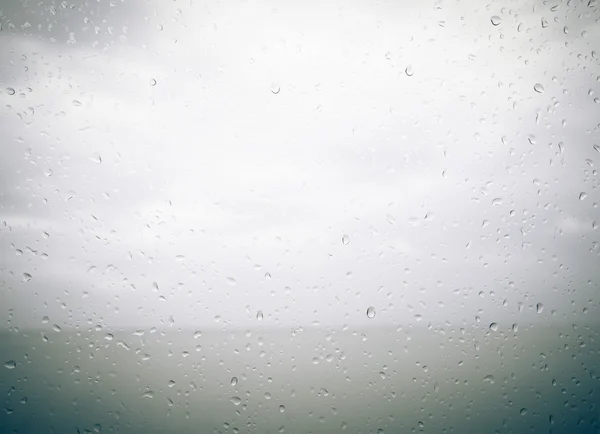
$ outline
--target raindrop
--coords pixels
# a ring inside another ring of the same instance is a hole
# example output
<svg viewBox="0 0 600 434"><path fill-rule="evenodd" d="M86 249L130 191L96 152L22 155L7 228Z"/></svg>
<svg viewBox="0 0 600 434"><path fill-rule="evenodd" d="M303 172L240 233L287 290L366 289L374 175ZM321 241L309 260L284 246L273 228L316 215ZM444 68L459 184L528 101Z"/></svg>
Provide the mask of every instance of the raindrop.
<svg viewBox="0 0 600 434"><path fill-rule="evenodd" d="M60 326L59 326L56 324L53 325L53 330L56 332L61 332L61 330Z"/></svg>
<svg viewBox="0 0 600 434"><path fill-rule="evenodd" d="M501 22L501 18L499 16L495 15L491 17L490 20L493 26L498 26Z"/></svg>
<svg viewBox="0 0 600 434"><path fill-rule="evenodd" d="M276 95L277 94L279 94L281 89L280 90L280 86L276 84L272 84L271 87L271 92Z"/></svg>
<svg viewBox="0 0 600 434"><path fill-rule="evenodd" d="M487 383L493 384L495 383L495 379L493 375L486 375L483 380L485 382L489 382Z"/></svg>
<svg viewBox="0 0 600 434"><path fill-rule="evenodd" d="M26 272L22 274L22 282L25 283L29 282L32 278L32 275Z"/></svg>
<svg viewBox="0 0 600 434"><path fill-rule="evenodd" d="M583 200L587 198L587 193L583 192L582 191L579 195L579 200Z"/></svg>
<svg viewBox="0 0 600 434"><path fill-rule="evenodd" d="M527 410L526 408L522 408L520 411L520 415L523 416L525 416L527 414Z"/></svg>
<svg viewBox="0 0 600 434"><path fill-rule="evenodd" d="M235 405L237 406L241 403L241 399L239 397L235 396L231 398L231 402Z"/></svg>
<svg viewBox="0 0 600 434"><path fill-rule="evenodd" d="M235 286L236 284L236 279L232 277L227 277L226 282L227 280L227 283L231 286Z"/></svg>
<svg viewBox="0 0 600 434"><path fill-rule="evenodd" d="M537 303L536 308L537 313L539 314L543 312L544 308L543 304L541 303Z"/></svg>
<svg viewBox="0 0 600 434"><path fill-rule="evenodd" d="M256 319L259 321L262 321L264 316L262 312L262 311L259 310L256 315Z"/></svg>
<svg viewBox="0 0 600 434"><path fill-rule="evenodd" d="M143 393L142 397L144 398L148 398L152 399L154 396L154 392L151 390L147 390Z"/></svg>
<svg viewBox="0 0 600 434"><path fill-rule="evenodd" d="M543 93L545 89L544 88L542 84L538 83L536 83L533 88L536 92L541 93Z"/></svg>
<svg viewBox="0 0 600 434"><path fill-rule="evenodd" d="M514 323L512 326L512 330L513 332L517 332L518 330L518 324Z"/></svg>
<svg viewBox="0 0 600 434"><path fill-rule="evenodd" d="M372 306L371 306L367 309L366 313L367 317L371 319L375 317L376 312L374 307Z"/></svg>
<svg viewBox="0 0 600 434"><path fill-rule="evenodd" d="M280 405L279 408L280 413L282 413L286 410L285 409L284 405Z"/></svg>
<svg viewBox="0 0 600 434"><path fill-rule="evenodd" d="M231 386L236 386L238 382L237 376L236 378L235 376L231 378L230 383Z"/></svg>
<svg viewBox="0 0 600 434"><path fill-rule="evenodd" d="M494 332L498 330L498 324L494 322L492 322L489 327L490 329L490 330L494 331Z"/></svg>
<svg viewBox="0 0 600 434"><path fill-rule="evenodd" d="M44 325L45 324L49 322L49 318L48 316L44 316L41 321Z"/></svg>
<svg viewBox="0 0 600 434"><path fill-rule="evenodd" d="M5 361L4 367L8 369L12 369L16 368L16 362L14 360L10 360L6 362Z"/></svg>
<svg viewBox="0 0 600 434"><path fill-rule="evenodd" d="M341 239L343 245L348 245L350 241L350 237L346 234L344 234Z"/></svg>
<svg viewBox="0 0 600 434"><path fill-rule="evenodd" d="M14 88L9 87L7 88L6 89L6 93L11 96L15 94L16 92Z"/></svg>
<svg viewBox="0 0 600 434"><path fill-rule="evenodd" d="M414 75L414 70L412 66L413 65L408 65L405 69L405 74L410 77Z"/></svg>
<svg viewBox="0 0 600 434"><path fill-rule="evenodd" d="M150 86L154 87L154 85L155 87L157 83L156 79L152 78L151 78L150 82Z"/></svg>
<svg viewBox="0 0 600 434"><path fill-rule="evenodd" d="M379 373L379 374L382 379L386 379L386 374L382 371L380 372Z"/></svg>

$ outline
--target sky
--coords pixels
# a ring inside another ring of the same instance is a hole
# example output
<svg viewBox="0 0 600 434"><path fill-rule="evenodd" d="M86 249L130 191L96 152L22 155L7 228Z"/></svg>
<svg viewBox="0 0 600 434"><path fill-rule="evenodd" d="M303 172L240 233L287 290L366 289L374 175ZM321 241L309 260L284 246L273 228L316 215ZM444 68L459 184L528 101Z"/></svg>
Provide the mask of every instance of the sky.
<svg viewBox="0 0 600 434"><path fill-rule="evenodd" d="M600 123L599 6L594 2L364 1L297 2L239 1L78 0L71 2L0 0L0 328L79 327L190 327L426 325L461 327L492 324L590 322L599 317L599 187Z"/></svg>

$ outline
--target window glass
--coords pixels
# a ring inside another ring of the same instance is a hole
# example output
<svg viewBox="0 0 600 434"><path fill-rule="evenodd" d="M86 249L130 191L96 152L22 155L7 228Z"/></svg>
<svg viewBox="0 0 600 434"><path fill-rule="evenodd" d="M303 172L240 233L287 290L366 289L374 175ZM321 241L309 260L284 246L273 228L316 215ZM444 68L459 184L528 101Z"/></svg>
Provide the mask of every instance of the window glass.
<svg viewBox="0 0 600 434"><path fill-rule="evenodd" d="M425 1L120 0L0 1L0 431L8 433L445 433L598 432L600 428L600 224L598 167L600 163L600 6L596 0L542 1L429 0Z"/></svg>

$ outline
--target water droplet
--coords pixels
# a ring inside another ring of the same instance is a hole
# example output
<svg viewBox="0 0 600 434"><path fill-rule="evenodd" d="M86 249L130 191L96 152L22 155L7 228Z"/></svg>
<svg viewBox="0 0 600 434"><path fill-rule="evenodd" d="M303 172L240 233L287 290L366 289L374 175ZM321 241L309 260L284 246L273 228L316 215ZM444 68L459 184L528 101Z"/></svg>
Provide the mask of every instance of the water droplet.
<svg viewBox="0 0 600 434"><path fill-rule="evenodd" d="M281 89L280 90L280 86L276 84L272 84L271 87L271 92L276 95L277 94L279 94Z"/></svg>
<svg viewBox="0 0 600 434"><path fill-rule="evenodd" d="M600 145L593 145L593 148L595 151L600 153Z"/></svg>
<svg viewBox="0 0 600 434"><path fill-rule="evenodd" d="M498 324L494 322L492 322L489 327L490 329L490 330L494 331L494 332L498 330Z"/></svg>
<svg viewBox="0 0 600 434"><path fill-rule="evenodd" d="M259 310L256 315L256 319L259 321L262 321L264 316L262 311Z"/></svg>
<svg viewBox="0 0 600 434"><path fill-rule="evenodd" d="M12 96L13 95L16 93L15 89L11 87L7 87L9 88L6 88L6 92L7 94Z"/></svg>
<svg viewBox="0 0 600 434"><path fill-rule="evenodd" d="M501 18L499 16L495 15L491 17L490 20L493 26L497 26L500 25L501 21Z"/></svg>
<svg viewBox="0 0 600 434"><path fill-rule="evenodd" d="M587 198L587 193L583 192L582 191L579 195L579 200L583 200Z"/></svg>
<svg viewBox="0 0 600 434"><path fill-rule="evenodd" d="M543 304L541 303L537 303L536 308L537 313L539 314L543 312L544 308Z"/></svg>
<svg viewBox="0 0 600 434"><path fill-rule="evenodd" d="M41 321L44 325L45 324L49 322L49 318L48 316L44 316Z"/></svg>
<svg viewBox="0 0 600 434"><path fill-rule="evenodd" d="M59 326L56 324L53 325L53 330L56 332L61 332L61 330L60 326Z"/></svg>
<svg viewBox="0 0 600 434"><path fill-rule="evenodd" d="M236 284L236 279L232 277L228 277L226 278L227 284L229 284L231 286L235 286Z"/></svg>
<svg viewBox="0 0 600 434"><path fill-rule="evenodd" d="M375 317L376 312L374 307L372 306L371 306L367 309L366 313L367 317L371 319Z"/></svg>
<svg viewBox="0 0 600 434"><path fill-rule="evenodd" d="M29 282L32 278L32 275L26 272L22 274L22 282L25 283Z"/></svg>
<svg viewBox="0 0 600 434"><path fill-rule="evenodd" d="M517 332L518 330L518 324L514 323L512 326L512 330L513 332Z"/></svg>
<svg viewBox="0 0 600 434"><path fill-rule="evenodd" d="M235 396L233 397L231 397L231 401L234 405L238 406L241 402L241 399L239 397Z"/></svg>
<svg viewBox="0 0 600 434"><path fill-rule="evenodd" d="M346 234L344 234L341 239L343 245L348 245L350 241L350 237Z"/></svg>
<svg viewBox="0 0 600 434"><path fill-rule="evenodd" d="M527 414L527 410L526 408L522 408L520 411L520 415L523 416L525 416Z"/></svg>
<svg viewBox="0 0 600 434"><path fill-rule="evenodd" d="M152 399L154 396L154 392L151 390L146 390L141 397L146 398Z"/></svg>
<svg viewBox="0 0 600 434"><path fill-rule="evenodd" d="M154 87L154 85L155 87L157 83L156 79L152 78L150 80L150 86Z"/></svg>
<svg viewBox="0 0 600 434"><path fill-rule="evenodd" d="M483 380L485 382L489 382L487 383L493 384L495 383L495 379L493 375L486 375Z"/></svg>
<svg viewBox="0 0 600 434"><path fill-rule="evenodd" d="M538 83L536 83L533 88L534 88L535 91L539 93L543 93L545 89L544 88L542 84Z"/></svg>
<svg viewBox="0 0 600 434"><path fill-rule="evenodd" d="M414 70L412 66L413 65L408 65L405 69L405 74L410 77L414 75Z"/></svg>
<svg viewBox="0 0 600 434"><path fill-rule="evenodd" d="M231 386L236 386L238 382L237 376L236 378L235 376L231 378L230 383Z"/></svg>
<svg viewBox="0 0 600 434"><path fill-rule="evenodd" d="M386 374L382 371L380 372L379 373L379 374L382 379L386 379Z"/></svg>
<svg viewBox="0 0 600 434"><path fill-rule="evenodd" d="M16 362L14 360L10 360L6 362L5 361L4 367L8 369L12 369L16 368Z"/></svg>
<svg viewBox="0 0 600 434"><path fill-rule="evenodd" d="M279 408L280 413L283 413L285 411L285 407L282 405L280 405Z"/></svg>

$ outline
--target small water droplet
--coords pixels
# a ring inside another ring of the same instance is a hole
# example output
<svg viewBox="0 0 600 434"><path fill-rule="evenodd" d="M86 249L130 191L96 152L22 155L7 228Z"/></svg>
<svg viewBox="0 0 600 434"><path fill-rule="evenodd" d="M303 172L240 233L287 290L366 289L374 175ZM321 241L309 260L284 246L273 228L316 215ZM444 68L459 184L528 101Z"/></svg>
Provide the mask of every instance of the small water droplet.
<svg viewBox="0 0 600 434"><path fill-rule="evenodd" d="M276 95L277 94L279 94L281 89L280 90L280 86L276 84L272 84L271 87L271 92Z"/></svg>
<svg viewBox="0 0 600 434"><path fill-rule="evenodd" d="M53 330L56 332L61 332L61 330L60 326L59 326L56 324L53 325Z"/></svg>
<svg viewBox="0 0 600 434"><path fill-rule="evenodd" d="M379 374L382 379L386 379L386 374L382 371L380 372L379 373Z"/></svg>
<svg viewBox="0 0 600 434"><path fill-rule="evenodd" d="M483 380L485 382L489 382L487 383L493 384L495 383L495 379L493 375L486 375Z"/></svg>
<svg viewBox="0 0 600 434"><path fill-rule="evenodd" d="M543 93L545 89L544 88L542 84L538 83L536 83L533 88L534 88L535 91L539 93Z"/></svg>
<svg viewBox="0 0 600 434"><path fill-rule="evenodd" d="M583 192L582 191L579 195L579 200L583 200L587 198L587 193Z"/></svg>
<svg viewBox="0 0 600 434"><path fill-rule="evenodd" d="M600 153L600 145L593 145L593 148L595 151Z"/></svg>
<svg viewBox="0 0 600 434"><path fill-rule="evenodd" d="M280 413L282 413L286 410L285 409L284 405L280 405L279 408Z"/></svg>
<svg viewBox="0 0 600 434"><path fill-rule="evenodd" d="M259 310L256 315L256 319L259 321L262 321L264 316L262 311Z"/></svg>
<svg viewBox="0 0 600 434"><path fill-rule="evenodd" d="M25 283L29 282L32 278L32 275L26 272L22 274L22 282Z"/></svg>
<svg viewBox="0 0 600 434"><path fill-rule="evenodd" d="M154 87L154 85L155 87L157 83L156 79L152 78L150 80L150 86Z"/></svg>
<svg viewBox="0 0 600 434"><path fill-rule="evenodd" d="M536 308L537 313L539 314L543 312L544 308L543 304L541 303L537 303Z"/></svg>
<svg viewBox="0 0 600 434"><path fill-rule="evenodd" d="M492 322L489 327L490 329L490 330L494 331L494 332L498 330L498 324L494 322Z"/></svg>
<svg viewBox="0 0 600 434"><path fill-rule="evenodd" d="M239 397L235 396L233 397L231 397L231 401L234 405L238 406L241 402L241 399Z"/></svg>
<svg viewBox="0 0 600 434"><path fill-rule="evenodd" d="M502 21L500 17L496 15L495 15L491 17L490 20L493 26L497 26L500 25L501 21Z"/></svg>
<svg viewBox="0 0 600 434"><path fill-rule="evenodd" d="M154 396L154 392L151 390L146 390L141 397L146 398L152 399Z"/></svg>
<svg viewBox="0 0 600 434"><path fill-rule="evenodd" d="M6 92L7 94L12 96L13 95L16 93L15 89L11 87L7 87L9 88L6 88Z"/></svg>
<svg viewBox="0 0 600 434"><path fill-rule="evenodd" d="M371 306L367 309L366 314L369 319L370 319L374 318L376 313L375 308L372 306Z"/></svg>
<svg viewBox="0 0 600 434"><path fill-rule="evenodd" d="M348 245L350 241L350 237L346 234L344 234L341 239L343 245Z"/></svg>
<svg viewBox="0 0 600 434"><path fill-rule="evenodd" d="M513 332L517 332L518 330L518 324L514 323L512 326L512 330Z"/></svg>
<svg viewBox="0 0 600 434"><path fill-rule="evenodd" d="M527 414L527 410L526 408L522 408L520 411L520 415L523 416L525 416Z"/></svg>
<svg viewBox="0 0 600 434"><path fill-rule="evenodd" d="M237 376L236 378L235 376L231 378L230 383L231 386L236 386L238 382Z"/></svg>
<svg viewBox="0 0 600 434"><path fill-rule="evenodd" d="M228 277L226 278L227 284L229 284L231 286L235 286L236 284L236 279L232 277Z"/></svg>
<svg viewBox="0 0 600 434"><path fill-rule="evenodd" d="M12 369L16 368L16 362L14 360L10 360L6 362L5 361L4 367L8 369Z"/></svg>
<svg viewBox="0 0 600 434"><path fill-rule="evenodd" d="M412 66L413 65L408 65L405 69L405 74L410 77L414 75L414 70Z"/></svg>

